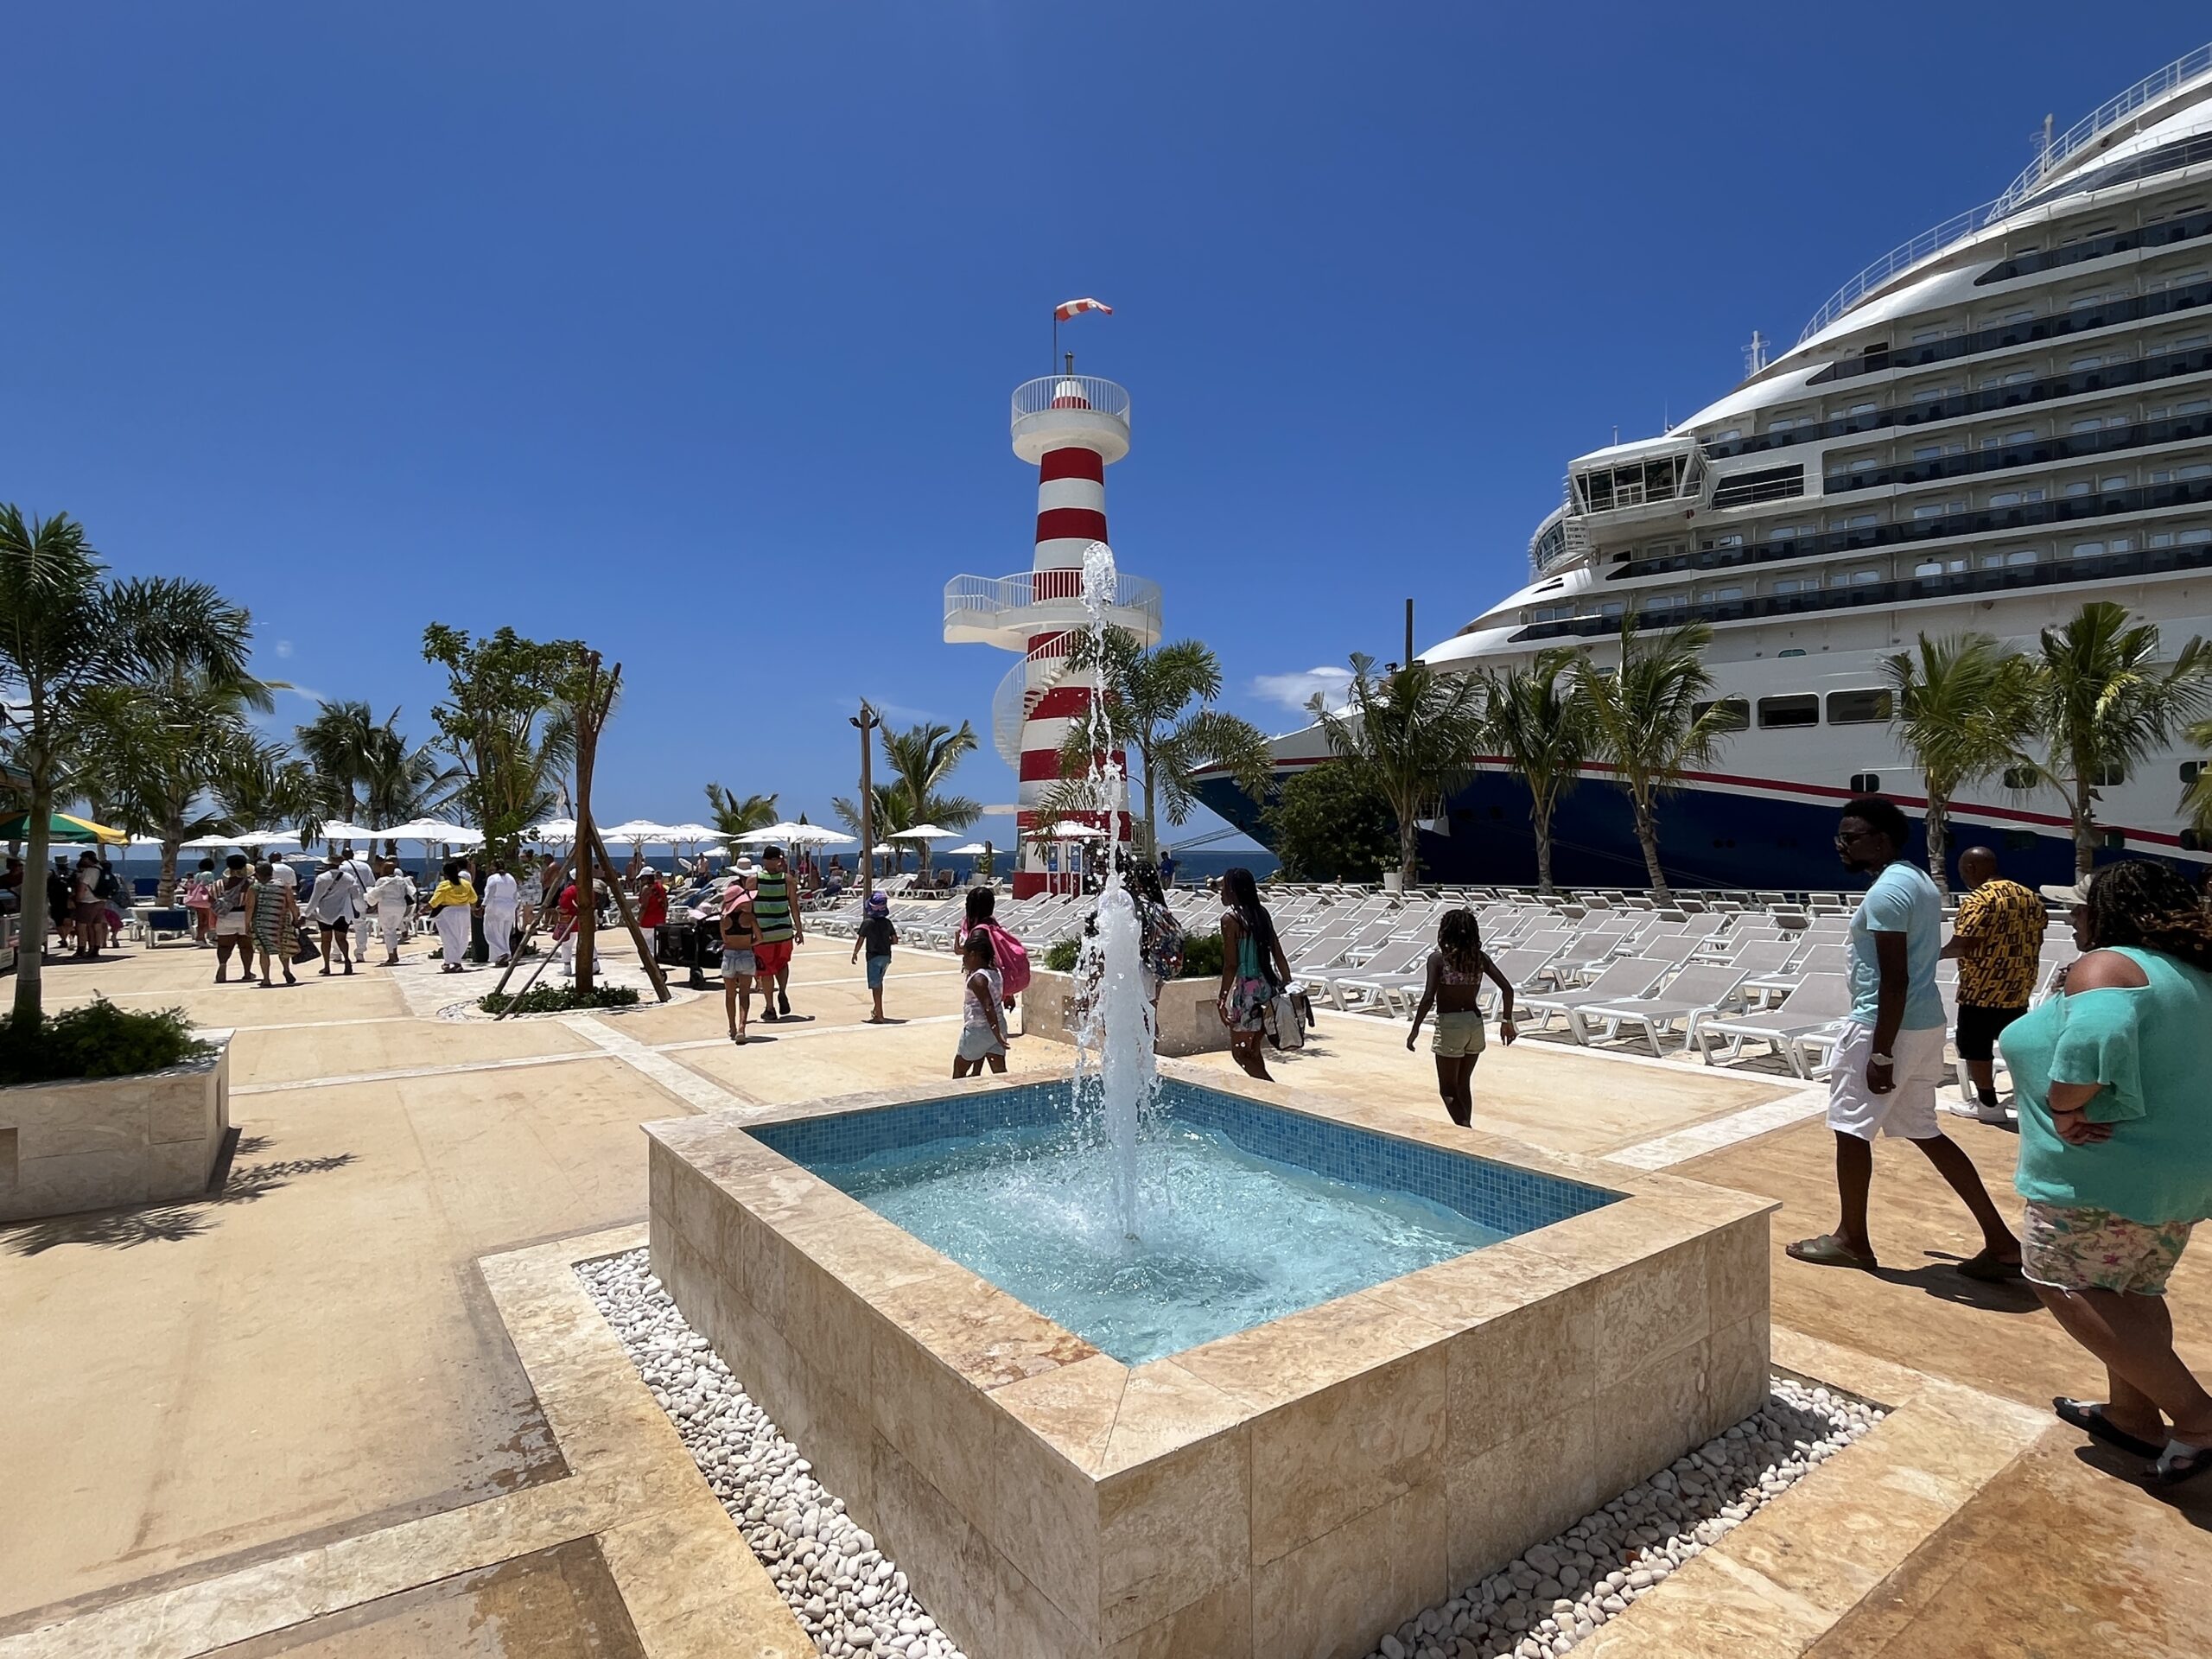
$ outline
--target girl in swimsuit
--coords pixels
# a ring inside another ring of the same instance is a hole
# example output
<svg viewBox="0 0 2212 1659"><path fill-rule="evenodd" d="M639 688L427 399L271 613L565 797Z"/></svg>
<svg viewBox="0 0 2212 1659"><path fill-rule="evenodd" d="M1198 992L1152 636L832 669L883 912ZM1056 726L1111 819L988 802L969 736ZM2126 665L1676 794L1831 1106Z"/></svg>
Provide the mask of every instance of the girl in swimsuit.
<svg viewBox="0 0 2212 1659"><path fill-rule="evenodd" d="M1513 1020L1513 988L1481 947L1478 923L1473 911L1460 907L1446 912L1438 924L1437 949L1428 956L1426 986L1406 1042L1409 1052L1414 1049L1421 1024L1433 1005L1438 1012L1432 1041L1440 1091L1451 1121L1459 1127L1471 1127L1471 1074L1485 1044L1484 1023L1478 1003L1482 979L1486 976L1501 989L1501 1040L1510 1046L1518 1034Z"/></svg>

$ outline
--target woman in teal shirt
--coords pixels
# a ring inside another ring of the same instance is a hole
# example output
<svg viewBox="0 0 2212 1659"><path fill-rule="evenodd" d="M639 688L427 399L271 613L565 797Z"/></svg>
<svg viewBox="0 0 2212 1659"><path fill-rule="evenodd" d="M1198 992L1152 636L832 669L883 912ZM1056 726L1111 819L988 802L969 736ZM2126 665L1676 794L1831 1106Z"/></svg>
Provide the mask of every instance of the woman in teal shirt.
<svg viewBox="0 0 2212 1659"><path fill-rule="evenodd" d="M2196 1221L2212 1217L2212 1107L2204 1082L2212 1055L2212 921L2185 879L2164 865L2129 860L2093 876L2076 911L2077 937L2088 952L2069 969L2065 988L2007 1027L2000 1041L2019 1106L2020 1146L2015 1183L2025 1203L2023 1271L2063 1327L2107 1368L2109 1402L2054 1400L2060 1418L2114 1446L2154 1460L2150 1478L2168 1485L2212 1469L2212 1398L2176 1354L2164 1287Z"/></svg>

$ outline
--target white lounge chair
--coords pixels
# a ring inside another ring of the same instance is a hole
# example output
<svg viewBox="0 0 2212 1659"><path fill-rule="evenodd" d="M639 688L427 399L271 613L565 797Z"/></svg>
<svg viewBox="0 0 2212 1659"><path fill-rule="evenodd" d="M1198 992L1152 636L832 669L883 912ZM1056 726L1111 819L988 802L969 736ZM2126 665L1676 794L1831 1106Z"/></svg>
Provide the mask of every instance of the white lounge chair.
<svg viewBox="0 0 2212 1659"><path fill-rule="evenodd" d="M1606 1040L1613 1039L1625 1025L1641 1029L1655 1056L1664 1053L1660 1034L1678 1021L1688 1022L1698 1015L1713 1015L1738 1001L1745 975L1726 966L1701 964L1684 969L1661 994L1570 1008L1567 1018L1579 1042L1589 1043L1589 1021L1605 1021Z"/></svg>

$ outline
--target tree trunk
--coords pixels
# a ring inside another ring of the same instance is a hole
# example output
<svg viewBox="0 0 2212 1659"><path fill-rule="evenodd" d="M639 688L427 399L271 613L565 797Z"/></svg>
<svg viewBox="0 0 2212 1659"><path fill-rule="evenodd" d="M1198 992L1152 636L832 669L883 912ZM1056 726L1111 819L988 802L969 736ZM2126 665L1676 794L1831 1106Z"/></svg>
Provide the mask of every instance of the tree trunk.
<svg viewBox="0 0 2212 1659"><path fill-rule="evenodd" d="M1144 759L1142 836L1141 844L1141 855L1147 861L1156 866L1160 860L1155 826L1155 798L1152 761L1147 754Z"/></svg>
<svg viewBox="0 0 2212 1659"><path fill-rule="evenodd" d="M41 1017L43 938L48 923L46 880L50 863L51 788L37 772L34 772L29 792L29 822L27 825L26 878L20 904L14 1018L21 1027L35 1024Z"/></svg>
<svg viewBox="0 0 2212 1659"><path fill-rule="evenodd" d="M1532 826L1535 835L1538 892L1548 894L1553 892L1551 827L1553 808L1551 801L1538 796L1532 808Z"/></svg>
<svg viewBox="0 0 2212 1659"><path fill-rule="evenodd" d="M176 882L176 868L182 836L171 826L165 826L162 838L160 872L157 885L157 902L164 909L174 904Z"/></svg>
<svg viewBox="0 0 2212 1659"><path fill-rule="evenodd" d="M2078 778L2071 803L2075 842L2077 880L2087 878L2093 870L2096 830L2090 785Z"/></svg>
<svg viewBox="0 0 2212 1659"><path fill-rule="evenodd" d="M1655 811L1649 803L1637 798L1634 802L1636 833L1646 863L1648 880L1655 898L1663 900L1669 897L1669 891L1660 863Z"/></svg>
<svg viewBox="0 0 2212 1659"><path fill-rule="evenodd" d="M1416 885L1418 877L1418 821L1412 808L1408 808L1399 815L1398 823L1400 840L1402 887L1409 891Z"/></svg>
<svg viewBox="0 0 2212 1659"><path fill-rule="evenodd" d="M1940 893L1948 896L1949 892L1947 876L1948 821L1948 798L1931 788L1928 793L1924 820L1924 828L1929 871Z"/></svg>

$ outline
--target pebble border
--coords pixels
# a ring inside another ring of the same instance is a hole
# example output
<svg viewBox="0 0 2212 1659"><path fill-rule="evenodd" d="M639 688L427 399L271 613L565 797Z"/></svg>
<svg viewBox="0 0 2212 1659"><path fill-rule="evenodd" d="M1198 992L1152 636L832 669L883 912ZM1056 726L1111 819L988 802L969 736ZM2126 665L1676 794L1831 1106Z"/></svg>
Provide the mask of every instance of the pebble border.
<svg viewBox="0 0 2212 1659"><path fill-rule="evenodd" d="M1368 1659L1557 1659L1885 1417L1884 1409L1826 1388L1776 1376L1767 1406L1500 1569L1383 1636ZM678 1432L711 1489L821 1652L840 1659L896 1654L905 1659L964 1659L914 1598L905 1576L813 1477L810 1465L753 1401L651 1272L649 1252L643 1248L577 1264L577 1275Z"/></svg>

